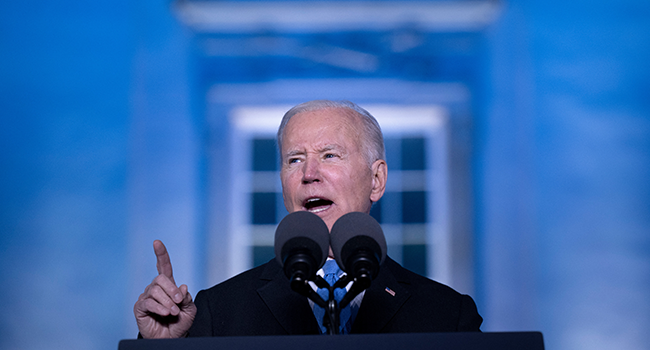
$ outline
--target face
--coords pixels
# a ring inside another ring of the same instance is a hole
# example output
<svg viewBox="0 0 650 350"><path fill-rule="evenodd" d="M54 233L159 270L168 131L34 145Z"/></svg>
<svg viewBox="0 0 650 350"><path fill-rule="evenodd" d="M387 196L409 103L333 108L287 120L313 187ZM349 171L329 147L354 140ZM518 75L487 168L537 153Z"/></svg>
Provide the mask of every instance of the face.
<svg viewBox="0 0 650 350"><path fill-rule="evenodd" d="M290 213L301 210L313 212L323 219L330 230L338 218L347 213L355 211L369 213L372 203L379 200L384 192L387 175L385 161L377 160L369 167L361 145L362 136L359 116L344 108L329 108L323 110L303 112L293 116L285 127L282 151L281 179L285 206Z"/></svg>

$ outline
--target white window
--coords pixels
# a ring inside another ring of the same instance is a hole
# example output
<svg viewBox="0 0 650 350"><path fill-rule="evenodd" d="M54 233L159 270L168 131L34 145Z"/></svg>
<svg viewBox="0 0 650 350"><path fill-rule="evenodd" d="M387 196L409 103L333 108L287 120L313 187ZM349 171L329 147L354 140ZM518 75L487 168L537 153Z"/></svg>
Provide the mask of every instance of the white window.
<svg viewBox="0 0 650 350"><path fill-rule="evenodd" d="M384 134L389 172L386 194L373 208L371 213L382 225L388 244L388 254L407 268L424 275L443 281L448 280L450 272L448 212L447 165L447 117L444 109L438 106L363 105L379 122ZM239 271L264 263L274 257L274 233L277 224L287 213L283 203L279 178L279 161L275 136L281 117L291 106L240 106L232 109L230 119L233 130L231 142L233 180L230 206L233 220L231 233L232 251L230 265Z"/></svg>

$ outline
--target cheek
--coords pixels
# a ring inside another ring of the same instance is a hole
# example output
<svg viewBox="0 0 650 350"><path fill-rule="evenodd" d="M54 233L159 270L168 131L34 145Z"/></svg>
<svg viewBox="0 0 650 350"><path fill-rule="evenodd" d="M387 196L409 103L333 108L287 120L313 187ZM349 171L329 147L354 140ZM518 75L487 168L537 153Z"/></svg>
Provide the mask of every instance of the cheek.
<svg viewBox="0 0 650 350"><path fill-rule="evenodd" d="M283 188L288 187L289 187L293 180L295 172L292 172L288 170L282 170L280 174L280 178Z"/></svg>
<svg viewBox="0 0 650 350"><path fill-rule="evenodd" d="M295 173L283 172L281 175L282 192L285 203L290 202L293 198L296 191L297 186L296 184L301 181L300 178L295 175Z"/></svg>
<svg viewBox="0 0 650 350"><path fill-rule="evenodd" d="M283 202L286 209L289 213L293 212L298 209L295 207L297 207L293 201L294 196L291 191L283 187L282 195L283 197Z"/></svg>
<svg viewBox="0 0 650 350"><path fill-rule="evenodd" d="M349 185L355 188L360 191L365 190L371 184L372 180L369 172L364 170L350 171L347 177L347 182L348 180Z"/></svg>
<svg viewBox="0 0 650 350"><path fill-rule="evenodd" d="M363 176L359 175L354 177L354 178L350 180L351 191L357 195L358 199L364 201L370 198L370 194L372 189L372 179L369 178L367 174Z"/></svg>

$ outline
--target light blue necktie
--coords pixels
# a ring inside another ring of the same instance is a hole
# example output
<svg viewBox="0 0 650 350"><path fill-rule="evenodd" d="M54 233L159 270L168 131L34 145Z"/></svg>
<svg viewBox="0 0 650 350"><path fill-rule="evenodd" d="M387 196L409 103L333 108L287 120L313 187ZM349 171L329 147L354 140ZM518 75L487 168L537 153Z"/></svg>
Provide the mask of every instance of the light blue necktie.
<svg viewBox="0 0 650 350"><path fill-rule="evenodd" d="M332 286L339 280L342 271L338 266L335 260L330 259L323 265L324 277L325 281ZM349 334L351 329L351 324L350 320L351 312L350 303L340 311L339 334ZM325 309L314 303L314 313L322 333L327 333L327 329L323 324L323 319L325 315ZM334 290L334 297L338 304L347 292L346 288L338 288ZM320 288L316 291L326 303L329 299L329 292L327 288Z"/></svg>

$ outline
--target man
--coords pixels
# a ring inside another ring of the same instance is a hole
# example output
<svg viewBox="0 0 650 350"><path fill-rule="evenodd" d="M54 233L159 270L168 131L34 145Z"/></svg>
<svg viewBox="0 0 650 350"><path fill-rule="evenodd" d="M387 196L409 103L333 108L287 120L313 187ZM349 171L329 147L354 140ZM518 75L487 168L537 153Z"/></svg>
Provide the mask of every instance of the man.
<svg viewBox="0 0 650 350"><path fill-rule="evenodd" d="M355 211L369 213L372 205L384 195L387 178L387 167L384 154L383 136L376 120L365 110L350 102L317 100L299 105L286 112L278 131L278 142L281 154L281 175L284 203L289 212L310 211L323 219L329 229L344 214ZM291 290L287 279L278 263L274 260L243 273L198 294L194 303L185 285L176 286L169 257L163 243L157 240L154 244L159 274L134 304L134 312L141 336L145 338L164 338L190 336L231 336L297 334L317 334L321 332L308 299ZM381 267L378 276L364 293L351 329L351 333L478 331L482 320L472 299L438 283L404 269L388 257Z"/></svg>

